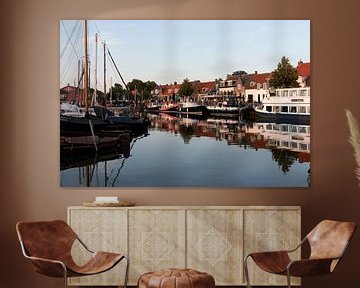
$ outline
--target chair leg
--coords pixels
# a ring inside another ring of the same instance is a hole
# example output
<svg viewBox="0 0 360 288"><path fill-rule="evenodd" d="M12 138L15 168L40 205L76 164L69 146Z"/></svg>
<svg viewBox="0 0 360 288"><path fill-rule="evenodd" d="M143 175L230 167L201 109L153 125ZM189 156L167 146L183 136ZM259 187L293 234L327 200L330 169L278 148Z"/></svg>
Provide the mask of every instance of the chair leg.
<svg viewBox="0 0 360 288"><path fill-rule="evenodd" d="M67 269L65 265L63 263L62 266L64 271L63 275L64 281L64 288L67 288L68 287L67 282Z"/></svg>
<svg viewBox="0 0 360 288"><path fill-rule="evenodd" d="M291 280L290 276L289 269L287 269L287 280L288 288L291 288Z"/></svg>
<svg viewBox="0 0 360 288"><path fill-rule="evenodd" d="M244 259L244 270L245 276L247 287L247 288L251 288L249 277L248 269L247 260L248 259L250 255L247 255Z"/></svg>
<svg viewBox="0 0 360 288"><path fill-rule="evenodd" d="M127 288L128 277L129 271L129 267L130 261L128 257L126 256L123 257L126 259L126 270L125 275L124 284L123 288Z"/></svg>

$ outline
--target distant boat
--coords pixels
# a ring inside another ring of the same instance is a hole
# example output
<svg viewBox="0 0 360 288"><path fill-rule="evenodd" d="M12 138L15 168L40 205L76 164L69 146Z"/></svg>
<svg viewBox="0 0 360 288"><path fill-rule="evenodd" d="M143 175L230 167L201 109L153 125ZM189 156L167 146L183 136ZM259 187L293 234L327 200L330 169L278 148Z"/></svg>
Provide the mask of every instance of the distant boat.
<svg viewBox="0 0 360 288"><path fill-rule="evenodd" d="M228 114L237 115L239 114L239 107L237 106L230 106L226 104L222 103L218 103L217 105L211 106L206 106L210 113L211 114L228 115Z"/></svg>
<svg viewBox="0 0 360 288"><path fill-rule="evenodd" d="M267 120L278 122L306 124L310 124L310 87L303 87L299 88L286 88L271 90L268 96L264 98L262 104L259 106L254 108L256 115L256 121L269 121Z"/></svg>
<svg viewBox="0 0 360 288"><path fill-rule="evenodd" d="M204 115L208 115L209 113L209 111L206 106L198 104L195 102L182 102L184 103L179 103L179 105L178 112L184 114L189 114Z"/></svg>
<svg viewBox="0 0 360 288"><path fill-rule="evenodd" d="M177 104L169 103L171 104L166 104L162 105L159 109L160 112L177 112L179 107L179 105Z"/></svg>
<svg viewBox="0 0 360 288"><path fill-rule="evenodd" d="M155 103L152 103L150 104L145 107L145 111L148 112L159 112L159 111L161 107L160 105Z"/></svg>

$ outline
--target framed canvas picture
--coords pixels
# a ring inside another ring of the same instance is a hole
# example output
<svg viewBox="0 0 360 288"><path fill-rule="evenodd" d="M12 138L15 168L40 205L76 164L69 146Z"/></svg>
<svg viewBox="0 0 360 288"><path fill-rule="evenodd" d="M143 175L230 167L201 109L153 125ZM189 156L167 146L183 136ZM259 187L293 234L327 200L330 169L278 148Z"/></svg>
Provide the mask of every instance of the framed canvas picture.
<svg viewBox="0 0 360 288"><path fill-rule="evenodd" d="M310 20L68 20L60 20L60 182L63 187L309 187L310 180Z"/></svg>

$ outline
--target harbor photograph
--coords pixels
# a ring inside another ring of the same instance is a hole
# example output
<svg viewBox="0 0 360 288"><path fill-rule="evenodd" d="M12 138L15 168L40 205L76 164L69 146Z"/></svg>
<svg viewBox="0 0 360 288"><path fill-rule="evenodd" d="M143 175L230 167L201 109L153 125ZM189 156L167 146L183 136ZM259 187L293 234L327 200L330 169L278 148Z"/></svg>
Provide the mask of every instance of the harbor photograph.
<svg viewBox="0 0 360 288"><path fill-rule="evenodd" d="M310 93L311 87L310 66L310 20L60 20L60 36L59 64L60 74L59 84L60 152L60 187L221 187L225 188L298 187L310 187Z"/></svg>

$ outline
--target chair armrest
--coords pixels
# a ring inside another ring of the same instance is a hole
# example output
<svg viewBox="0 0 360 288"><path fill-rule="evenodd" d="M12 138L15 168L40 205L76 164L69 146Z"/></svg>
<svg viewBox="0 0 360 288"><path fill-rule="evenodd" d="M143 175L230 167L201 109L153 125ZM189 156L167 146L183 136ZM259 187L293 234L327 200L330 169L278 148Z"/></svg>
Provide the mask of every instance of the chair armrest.
<svg viewBox="0 0 360 288"><path fill-rule="evenodd" d="M80 239L78 235L76 235L76 238L88 252L92 253L96 253L94 251L90 250L90 248Z"/></svg>
<svg viewBox="0 0 360 288"><path fill-rule="evenodd" d="M30 259L33 264L36 271L37 272L41 274L53 277L63 277L67 275L67 270L66 266L62 261L30 256L26 256L26 258Z"/></svg>
<svg viewBox="0 0 360 288"><path fill-rule="evenodd" d="M328 274L332 272L332 265L333 261L338 261L339 258L321 258L317 259L310 259L296 260L289 263L287 267L287 270L290 276L297 276L297 277L317 275Z"/></svg>
<svg viewBox="0 0 360 288"><path fill-rule="evenodd" d="M290 253L294 252L304 244L307 240L306 236L305 238L303 238L299 244L294 248L289 250L284 250L289 253Z"/></svg>

